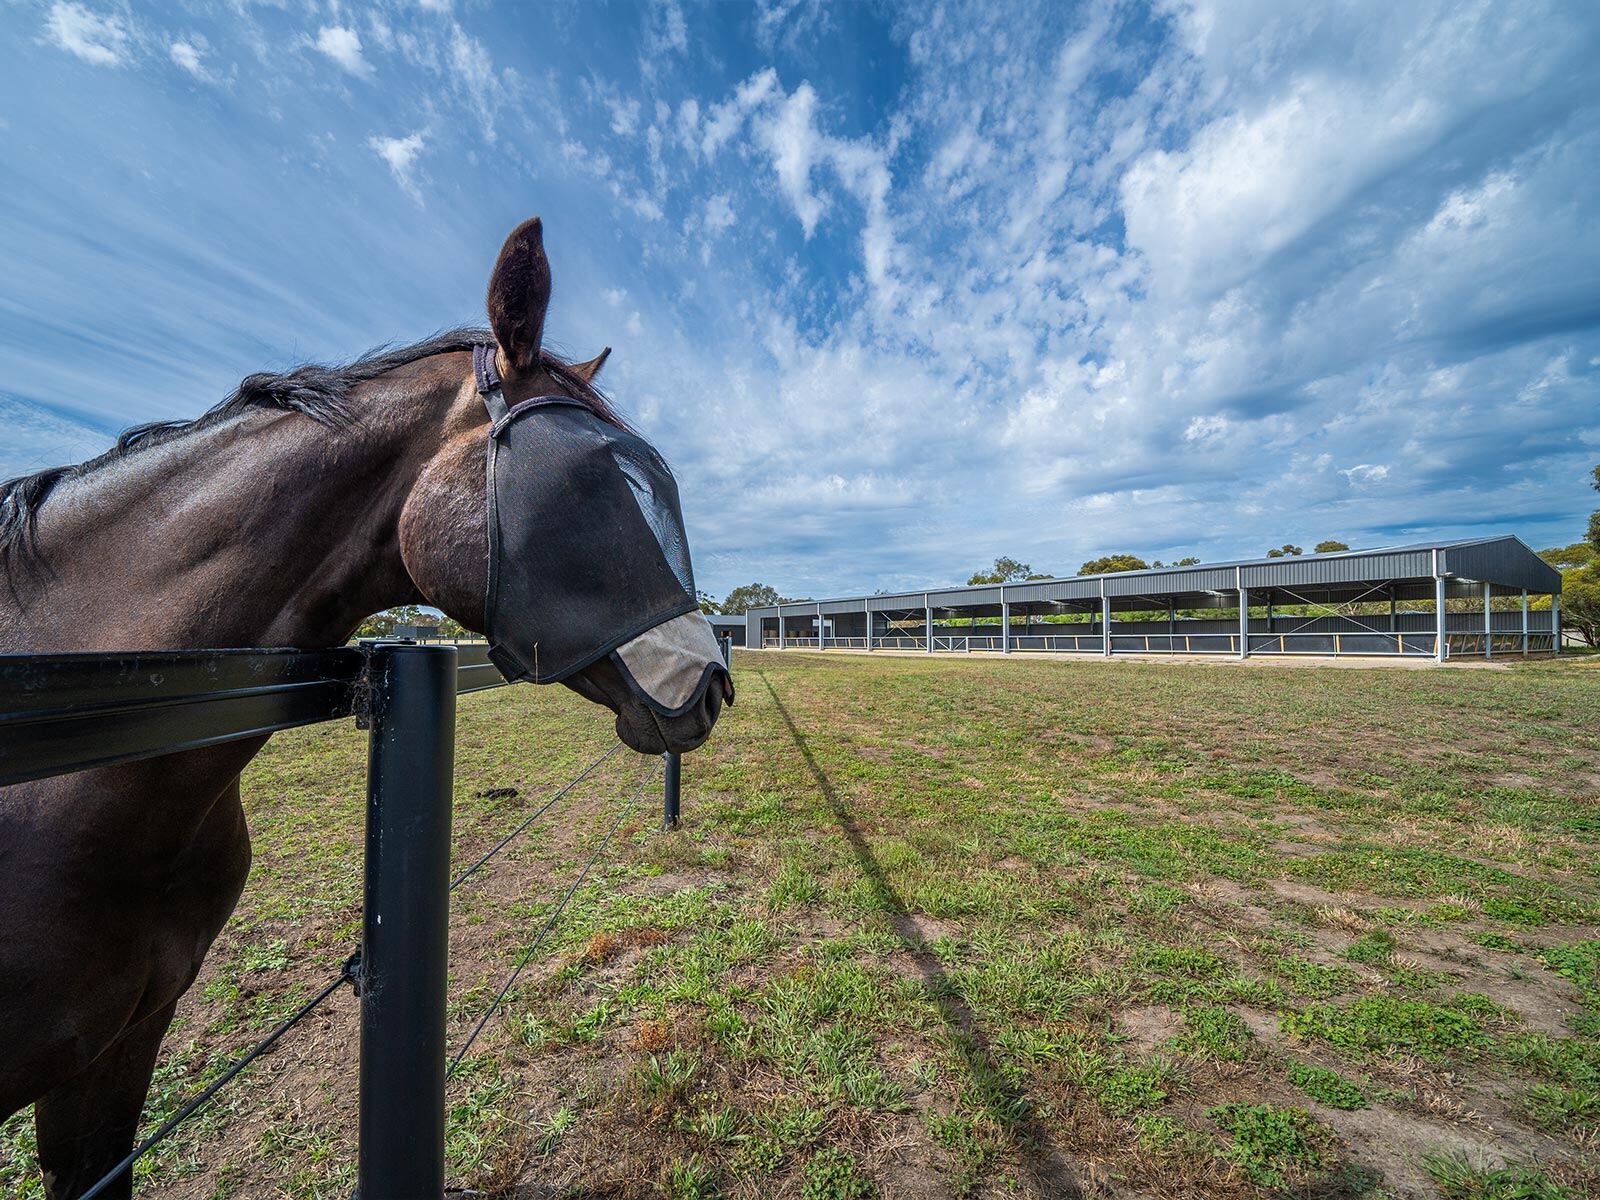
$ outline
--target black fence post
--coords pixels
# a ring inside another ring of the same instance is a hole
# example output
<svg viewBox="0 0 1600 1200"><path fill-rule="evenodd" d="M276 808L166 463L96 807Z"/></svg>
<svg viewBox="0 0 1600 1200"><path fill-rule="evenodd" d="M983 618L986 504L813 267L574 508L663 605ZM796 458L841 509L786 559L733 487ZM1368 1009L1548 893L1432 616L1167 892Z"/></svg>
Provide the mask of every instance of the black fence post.
<svg viewBox="0 0 1600 1200"><path fill-rule="evenodd" d="M359 1200L441 1200L444 1194L445 1048L449 877L457 652L455 646L376 644L370 659L371 711L362 961L358 1183Z"/></svg>
<svg viewBox="0 0 1600 1200"><path fill-rule="evenodd" d="M677 826L680 813L681 791L681 754L669 752L665 756L665 774L664 817L663 828L669 830Z"/></svg>

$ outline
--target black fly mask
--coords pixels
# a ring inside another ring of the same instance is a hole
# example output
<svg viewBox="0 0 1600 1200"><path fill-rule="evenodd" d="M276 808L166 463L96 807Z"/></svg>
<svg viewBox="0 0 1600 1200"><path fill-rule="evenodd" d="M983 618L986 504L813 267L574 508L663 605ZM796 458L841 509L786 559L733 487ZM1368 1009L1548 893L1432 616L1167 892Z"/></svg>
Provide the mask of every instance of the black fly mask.
<svg viewBox="0 0 1600 1200"><path fill-rule="evenodd" d="M675 480L660 456L646 441L605 422L580 401L564 396L541 396L507 407L490 344L474 349L475 380L492 421L487 448L489 568L485 618L491 658L507 680L546 683L563 681L608 654L643 702L662 716L678 716L699 704L715 680L732 699L732 688L710 625L700 613Z"/></svg>

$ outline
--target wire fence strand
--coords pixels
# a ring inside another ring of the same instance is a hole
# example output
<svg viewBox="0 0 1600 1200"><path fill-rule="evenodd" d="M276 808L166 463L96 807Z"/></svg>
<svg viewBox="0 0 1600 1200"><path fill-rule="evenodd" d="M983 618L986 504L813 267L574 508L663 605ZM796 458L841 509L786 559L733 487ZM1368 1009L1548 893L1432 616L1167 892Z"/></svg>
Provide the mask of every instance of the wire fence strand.
<svg viewBox="0 0 1600 1200"><path fill-rule="evenodd" d="M565 796L597 768L623 747L619 741L585 767L580 773L549 798L539 809L527 817L477 860L458 875L450 885L451 893L500 852L513 840L539 817L545 814L556 803Z"/></svg>
<svg viewBox="0 0 1600 1200"><path fill-rule="evenodd" d="M554 927L569 901L586 879L595 863L607 847L619 828L636 807L639 800L658 772L651 769L632 796L623 806L618 815L577 876L563 894L535 939L519 958L496 997L481 1016L468 1037L452 1058L447 1069L446 1078L453 1076L463 1059L507 996L526 965Z"/></svg>
<svg viewBox="0 0 1600 1200"><path fill-rule="evenodd" d="M208 1103L241 1072L270 1049L286 1033L323 1004L342 984L355 978L360 958L359 952L348 959L338 975L233 1064L227 1070L156 1129L78 1199L95 1200L150 1151ZM453 1074L464 1057L504 1001L514 983L552 929L570 901L627 817L632 813L657 771L650 770L556 905L536 939L521 956L500 991L449 1064L447 1076ZM619 741L591 762L452 881L448 889L453 892L623 747Z"/></svg>
<svg viewBox="0 0 1600 1200"><path fill-rule="evenodd" d="M293 1015L285 1020L211 1084L159 1127L78 1199L93 1200L114 1183L141 1158L208 1102L219 1091L246 1067L273 1046L283 1034L296 1025L330 997L341 985L351 978L357 958L353 955L335 978L326 985Z"/></svg>

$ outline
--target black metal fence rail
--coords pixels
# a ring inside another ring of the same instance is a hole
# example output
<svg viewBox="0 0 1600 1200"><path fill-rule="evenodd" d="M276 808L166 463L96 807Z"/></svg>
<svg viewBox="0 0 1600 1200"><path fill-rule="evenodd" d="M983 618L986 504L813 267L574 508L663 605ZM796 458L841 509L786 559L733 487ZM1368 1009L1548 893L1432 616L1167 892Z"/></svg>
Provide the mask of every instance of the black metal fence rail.
<svg viewBox="0 0 1600 1200"><path fill-rule="evenodd" d="M368 653L356 648L323 651L247 650L0 656L0 786L218 744L353 715Z"/></svg>
<svg viewBox="0 0 1600 1200"><path fill-rule="evenodd" d="M444 1195L445 1036L455 711L456 696L505 684L482 644L373 643L322 651L255 649L0 657L0 786L145 759L352 716L369 732L363 943L336 978L296 1014L235 1062L224 1076L148 1137L84 1197L98 1194L349 978L361 1002L358 1195L365 1200ZM457 879L463 882L615 751L599 757ZM676 822L680 773L676 755L667 755L665 825ZM568 893L577 888L611 838L608 833ZM632 811L635 795L610 832Z"/></svg>

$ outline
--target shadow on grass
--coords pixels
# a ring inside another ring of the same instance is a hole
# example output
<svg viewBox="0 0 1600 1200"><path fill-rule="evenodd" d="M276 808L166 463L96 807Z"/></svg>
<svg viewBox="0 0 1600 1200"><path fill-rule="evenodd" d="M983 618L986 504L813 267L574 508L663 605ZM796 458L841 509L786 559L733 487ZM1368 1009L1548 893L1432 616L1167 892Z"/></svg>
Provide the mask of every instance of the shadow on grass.
<svg viewBox="0 0 1600 1200"><path fill-rule="evenodd" d="M879 906L890 915L897 938L923 978L924 984L965 1064L969 1079L981 1102L984 1114L1006 1133L1039 1194L1063 1200L1078 1200L1082 1193L1069 1166L1033 1116L1031 1104L1019 1088L1005 1075L985 1032L936 957L930 952L905 900L892 885L850 810L836 791L765 673L757 671L788 731L834 815Z"/></svg>

